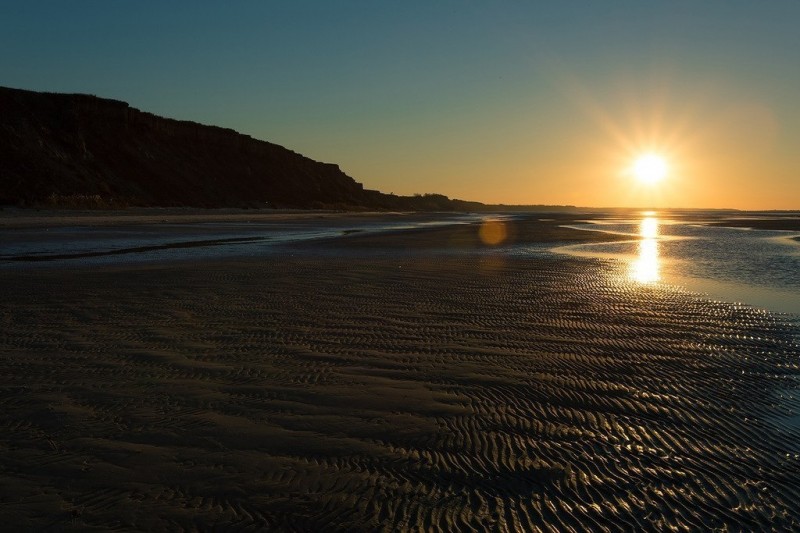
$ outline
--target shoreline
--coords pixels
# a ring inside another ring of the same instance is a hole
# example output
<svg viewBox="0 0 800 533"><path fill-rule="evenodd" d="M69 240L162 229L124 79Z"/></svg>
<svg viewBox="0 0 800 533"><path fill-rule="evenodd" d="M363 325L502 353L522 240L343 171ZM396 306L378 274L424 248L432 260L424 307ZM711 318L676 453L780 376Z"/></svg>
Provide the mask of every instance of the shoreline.
<svg viewBox="0 0 800 533"><path fill-rule="evenodd" d="M70 218L55 213L49 218L38 219L24 218L16 220L18 227L0 227L0 238L5 244L4 253L0 254L0 268L16 264L58 264L80 266L76 261L87 260L83 266L89 266L93 258L143 259L147 253L162 253L143 260L151 261L196 258L205 260L256 254L279 253L286 247L314 243L319 247L335 247L341 250L378 250L386 247L433 250L475 250L534 243L612 241L616 238L587 235L562 225L574 219L570 216L542 219L530 216L488 215L460 213L365 213L359 216L342 213L303 213L265 214L255 217L248 213L198 214L173 214L171 219L140 213L124 217L108 217L104 215Z"/></svg>

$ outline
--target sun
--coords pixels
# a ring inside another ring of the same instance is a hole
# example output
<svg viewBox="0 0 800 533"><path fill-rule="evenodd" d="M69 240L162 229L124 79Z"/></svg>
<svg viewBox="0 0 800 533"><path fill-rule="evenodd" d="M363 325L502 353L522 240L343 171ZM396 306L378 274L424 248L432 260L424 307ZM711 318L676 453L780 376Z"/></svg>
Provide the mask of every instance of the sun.
<svg viewBox="0 0 800 533"><path fill-rule="evenodd" d="M666 160L660 155L653 153L647 153L639 156L632 165L632 172L637 180L645 184L655 184L665 178L668 172L668 166Z"/></svg>

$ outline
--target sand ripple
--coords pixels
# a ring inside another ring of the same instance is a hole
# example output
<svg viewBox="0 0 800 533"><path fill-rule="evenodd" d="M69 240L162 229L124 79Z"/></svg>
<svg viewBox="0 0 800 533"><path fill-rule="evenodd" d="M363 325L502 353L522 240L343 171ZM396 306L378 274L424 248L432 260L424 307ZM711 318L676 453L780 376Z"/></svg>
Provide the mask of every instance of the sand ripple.
<svg viewBox="0 0 800 533"><path fill-rule="evenodd" d="M236 263L127 269L19 272L4 274L0 345L0 454L0 513L7 523L29 528L208 530L215 526L228 530L496 530L500 531L658 529L800 529L800 450L797 417L798 345L781 319L751 308L707 301L664 288L630 285L605 264L586 260L397 255L367 259L297 256Z"/></svg>

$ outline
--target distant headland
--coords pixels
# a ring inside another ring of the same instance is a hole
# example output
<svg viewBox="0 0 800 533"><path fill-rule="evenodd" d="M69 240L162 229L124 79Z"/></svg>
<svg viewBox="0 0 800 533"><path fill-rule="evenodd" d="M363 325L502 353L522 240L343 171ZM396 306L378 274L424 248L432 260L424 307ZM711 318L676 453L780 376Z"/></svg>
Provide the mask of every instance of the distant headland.
<svg viewBox="0 0 800 533"><path fill-rule="evenodd" d="M361 210L472 211L501 207L453 199L440 194L402 196L366 189L334 164L318 162L281 146L256 139L229 129L160 117L137 109L124 102L82 94L46 93L0 87L0 205L65 208L112 208L134 206L283 208Z"/></svg>

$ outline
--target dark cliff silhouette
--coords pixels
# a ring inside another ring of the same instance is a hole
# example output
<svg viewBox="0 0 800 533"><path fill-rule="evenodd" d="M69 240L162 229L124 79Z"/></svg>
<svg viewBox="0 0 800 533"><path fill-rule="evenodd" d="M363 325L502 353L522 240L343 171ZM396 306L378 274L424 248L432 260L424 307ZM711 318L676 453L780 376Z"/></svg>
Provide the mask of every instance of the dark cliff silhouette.
<svg viewBox="0 0 800 533"><path fill-rule="evenodd" d="M164 118L132 108L124 102L80 94L43 93L0 87L0 205L75 207L154 206L316 208L345 209L466 210L482 208L482 204L449 199L444 195L430 194L405 197L369 190L341 171L337 165L317 162L278 145L252 138L229 129Z"/></svg>

